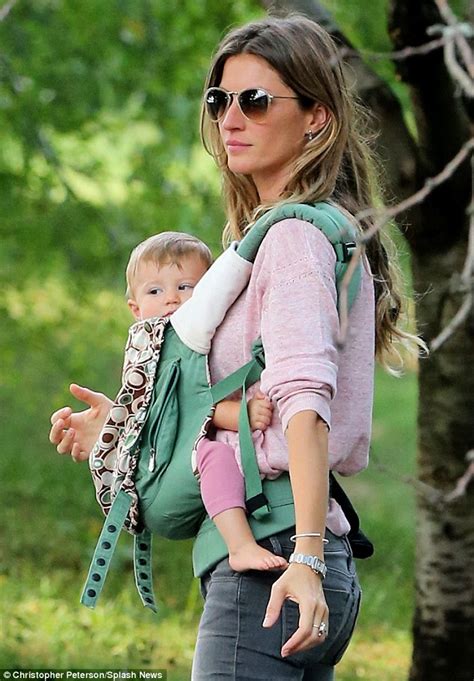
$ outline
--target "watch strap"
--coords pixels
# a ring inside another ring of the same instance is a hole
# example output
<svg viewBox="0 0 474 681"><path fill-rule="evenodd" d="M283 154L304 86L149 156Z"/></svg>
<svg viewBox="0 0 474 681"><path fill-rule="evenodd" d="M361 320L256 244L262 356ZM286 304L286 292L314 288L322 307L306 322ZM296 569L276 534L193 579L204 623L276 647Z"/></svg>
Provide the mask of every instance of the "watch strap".
<svg viewBox="0 0 474 681"><path fill-rule="evenodd" d="M327 571L327 566L319 557L305 554L301 553L292 553L289 558L289 564L295 563L299 564L303 564L307 565L323 579L325 578Z"/></svg>

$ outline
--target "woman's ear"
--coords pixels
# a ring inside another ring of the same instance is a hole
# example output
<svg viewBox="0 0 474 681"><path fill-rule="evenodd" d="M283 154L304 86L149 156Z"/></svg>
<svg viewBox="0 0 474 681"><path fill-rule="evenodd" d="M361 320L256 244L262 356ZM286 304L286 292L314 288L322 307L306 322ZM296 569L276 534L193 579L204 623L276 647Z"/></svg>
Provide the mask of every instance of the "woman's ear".
<svg viewBox="0 0 474 681"><path fill-rule="evenodd" d="M312 130L314 134L316 134L327 125L331 117L331 114L328 108L324 105L320 103L316 103L313 108L311 112L311 116L308 128Z"/></svg>
<svg viewBox="0 0 474 681"><path fill-rule="evenodd" d="M141 315L139 307L135 300L131 299L127 300L127 304L132 313L132 314L137 321L141 320Z"/></svg>

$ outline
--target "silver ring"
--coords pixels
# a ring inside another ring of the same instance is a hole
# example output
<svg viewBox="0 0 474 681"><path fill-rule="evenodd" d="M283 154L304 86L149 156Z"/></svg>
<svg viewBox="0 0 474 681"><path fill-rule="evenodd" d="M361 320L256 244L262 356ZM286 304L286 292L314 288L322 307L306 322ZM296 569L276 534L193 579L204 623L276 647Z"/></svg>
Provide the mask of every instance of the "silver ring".
<svg viewBox="0 0 474 681"><path fill-rule="evenodd" d="M321 622L318 629L318 635L321 636L326 632L327 628L327 626L325 622Z"/></svg>

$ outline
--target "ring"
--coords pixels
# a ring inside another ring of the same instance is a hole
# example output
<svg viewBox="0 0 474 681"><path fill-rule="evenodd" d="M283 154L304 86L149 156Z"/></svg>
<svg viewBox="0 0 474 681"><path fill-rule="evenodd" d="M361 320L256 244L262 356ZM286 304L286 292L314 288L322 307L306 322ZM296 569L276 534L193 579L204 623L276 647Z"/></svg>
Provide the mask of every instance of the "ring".
<svg viewBox="0 0 474 681"><path fill-rule="evenodd" d="M321 622L318 629L318 636L322 636L326 631L327 630L327 626L325 622Z"/></svg>

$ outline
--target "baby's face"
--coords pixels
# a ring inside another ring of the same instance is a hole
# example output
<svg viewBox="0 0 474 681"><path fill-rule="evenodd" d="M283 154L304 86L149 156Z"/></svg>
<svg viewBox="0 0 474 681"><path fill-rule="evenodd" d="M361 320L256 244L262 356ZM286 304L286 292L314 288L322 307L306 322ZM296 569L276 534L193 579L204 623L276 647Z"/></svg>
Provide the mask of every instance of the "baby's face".
<svg viewBox="0 0 474 681"><path fill-rule="evenodd" d="M174 312L187 300L191 297L194 287L205 272L207 268L199 256L187 255L180 259L179 264L170 263L159 265L154 262L142 262L138 268L133 287L134 298L129 300L128 304L134 317L138 320L156 316L169 316Z"/></svg>

